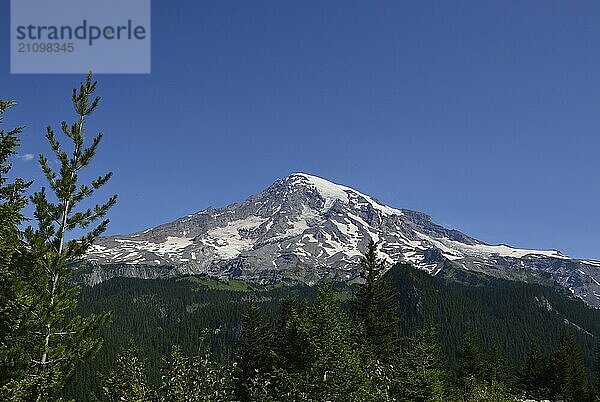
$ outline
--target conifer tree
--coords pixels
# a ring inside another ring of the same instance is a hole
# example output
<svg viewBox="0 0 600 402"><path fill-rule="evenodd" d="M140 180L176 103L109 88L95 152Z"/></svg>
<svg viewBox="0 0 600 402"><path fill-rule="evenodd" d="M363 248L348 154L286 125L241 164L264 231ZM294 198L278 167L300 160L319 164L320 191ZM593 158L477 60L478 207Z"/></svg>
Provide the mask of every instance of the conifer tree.
<svg viewBox="0 0 600 402"><path fill-rule="evenodd" d="M399 393L401 401L425 402L444 401L444 373L441 368L440 357L440 348L437 339L436 331L434 326L429 326L420 329L411 348L407 353L401 368L403 372L403 380L401 383L402 388Z"/></svg>
<svg viewBox="0 0 600 402"><path fill-rule="evenodd" d="M377 245L371 240L368 245L361 263L362 270L361 277L365 282L357 285L356 299L354 303L354 315L362 326L366 343L371 345L373 351L378 359L386 361L397 356L398 349L399 316L400 308L397 296L391 285L383 276L386 263L377 257Z"/></svg>
<svg viewBox="0 0 600 402"><path fill-rule="evenodd" d="M593 385L595 391L596 399L600 401L600 340L598 340L596 344L594 356L595 358L594 370Z"/></svg>
<svg viewBox="0 0 600 402"><path fill-rule="evenodd" d="M265 375L269 373L273 370L275 355L274 356L273 334L273 330L268 318L257 302L252 302L242 317L242 328L241 339L238 349L238 354L236 372L236 391L240 400L248 400L249 396L248 392L248 388L252 382L256 377Z"/></svg>
<svg viewBox="0 0 600 402"><path fill-rule="evenodd" d="M484 373L484 364L481 352L478 346L472 329L468 329L465 333L459 352L458 366L456 370L456 375L457 387L463 398L470 393L473 388L483 381Z"/></svg>
<svg viewBox="0 0 600 402"><path fill-rule="evenodd" d="M323 401L327 400L364 402L390 400L389 395L390 384L383 367L380 363L370 358L372 354L363 352L363 347L357 343L354 330L348 317L340 308L339 303L328 285L319 288L315 304L301 303L292 298L286 298L281 309L281 321L274 344L277 355L274 361L274 367L265 375L255 375L246 387L248 400L257 401Z"/></svg>
<svg viewBox="0 0 600 402"><path fill-rule="evenodd" d="M116 196L110 197L106 203L90 208L76 208L110 179L111 173L100 176L89 184L80 184L79 175L91 163L103 134L95 136L88 147L85 143L85 121L97 108L100 98L92 98L96 88L90 73L85 81L72 94L72 100L78 119L70 126L64 121L61 125L62 131L73 147L67 152L56 137L54 131L48 126L46 137L60 166L59 171L54 170L48 158L40 154L39 161L49 186L49 192L44 187L30 198L35 208L34 217L38 225L27 227L24 233L29 253L24 268L24 290L30 298L28 331L22 340L24 344L29 367L22 379L12 382L11 387L18 394L27 395L26 399L41 401L60 390L73 371L78 362L94 353L101 344L98 334L98 328L110 319L107 313L83 317L74 315L78 288L69 285L68 280L72 272L70 263L83 256L95 238L105 230L108 223L107 218L78 238L68 240L69 233L75 229L86 230L104 217L116 201Z"/></svg>
<svg viewBox="0 0 600 402"><path fill-rule="evenodd" d="M299 334L295 326L299 321L300 316L304 313L306 306L302 303L292 294L287 294L281 302L280 311L280 320L277 331L277 348L281 361L281 365L294 372L300 371L309 364L310 356L306 353L307 351L303 344L304 340L299 338Z"/></svg>
<svg viewBox="0 0 600 402"><path fill-rule="evenodd" d="M507 385L508 377L508 369L506 361L496 340L492 345L492 347L485 361L485 373L484 377L491 385L500 384Z"/></svg>
<svg viewBox="0 0 600 402"><path fill-rule="evenodd" d="M545 397L549 394L548 386L546 383L546 369L545 371L546 361L539 349L538 343L534 340L532 340L519 378L520 386L526 397L537 399L541 399Z"/></svg>
<svg viewBox="0 0 600 402"><path fill-rule="evenodd" d="M590 387L582 357L578 346L572 337L569 338L563 334L560 338L558 345L551 355L550 360L551 376L550 380L551 394L556 399L562 399L570 401L588 401L590 394Z"/></svg>
<svg viewBox="0 0 600 402"><path fill-rule="evenodd" d="M589 381L588 373L584 363L580 348L572 336L569 341L569 347L570 365L572 373L571 377L570 392L572 400L579 402L585 402L590 399L591 391L591 387Z"/></svg>
<svg viewBox="0 0 600 402"><path fill-rule="evenodd" d="M565 399L569 396L569 385L571 382L570 358L566 336L562 335L557 346L550 357L550 366L552 375L550 379L551 392L554 398Z"/></svg>
<svg viewBox="0 0 600 402"><path fill-rule="evenodd" d="M7 131L0 129L0 228L1 232L0 241L0 272L2 281L12 274L10 267L15 255L23 251L19 249L22 245L21 234L19 230L19 224L23 221L24 217L22 211L26 203L26 199L23 194L24 190L32 183L27 183L22 179L19 178L10 184L8 176L12 166L9 160L10 157L17 154L17 150L20 144L20 135L24 127L21 126ZM14 102L8 102L0 100L0 125L3 122L2 117L6 110L14 105ZM2 289L6 289L3 285ZM6 323L3 319L2 323Z"/></svg>
<svg viewBox="0 0 600 402"><path fill-rule="evenodd" d="M9 160L11 156L16 155L20 142L20 137L23 127L17 127L8 131L0 128L0 399L8 399L12 395L5 386L10 381L23 375L23 371L28 362L22 360L24 352L23 345L19 340L19 336L25 329L27 297L21 290L21 276L18 270L18 261L26 251L22 239L22 234L19 227L24 218L22 211L26 203L23 193L30 184L19 178L10 183L8 176L12 166ZM0 125L3 115L15 102L0 101Z"/></svg>
<svg viewBox="0 0 600 402"><path fill-rule="evenodd" d="M324 286L318 290L316 302L306 308L287 322L287 331L296 332L294 338L298 340L297 347L304 352L306 365L299 372L291 373L304 397L298 400L375 401L387 400L389 384L385 384L383 365L364 357L361 348L356 342L350 320L340 309L339 302L335 300L329 286Z"/></svg>

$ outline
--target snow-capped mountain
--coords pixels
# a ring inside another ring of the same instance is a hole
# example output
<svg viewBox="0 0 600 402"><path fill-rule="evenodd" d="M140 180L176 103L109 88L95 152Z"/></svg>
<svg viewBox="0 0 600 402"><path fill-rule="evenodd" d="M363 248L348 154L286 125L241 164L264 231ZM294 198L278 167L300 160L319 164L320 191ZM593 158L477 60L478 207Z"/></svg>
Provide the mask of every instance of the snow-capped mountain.
<svg viewBox="0 0 600 402"><path fill-rule="evenodd" d="M264 191L250 197L243 202L218 209L209 208L167 224L129 235L106 237L98 240L88 254L89 270L81 269L80 277L92 285L115 276L131 276L149 278L180 274L203 273L222 278L238 278L265 283L289 283L299 281L311 284L326 278L350 280L356 277L361 254L371 238L377 243L382 257L390 263L406 262L435 275L448 266L506 278L528 280L534 277L550 277L591 305L600 306L600 262L572 259L554 250L529 250L500 245L489 245L461 233L435 224L428 215L414 211L389 207L358 191L308 174L298 173L276 182Z"/></svg>

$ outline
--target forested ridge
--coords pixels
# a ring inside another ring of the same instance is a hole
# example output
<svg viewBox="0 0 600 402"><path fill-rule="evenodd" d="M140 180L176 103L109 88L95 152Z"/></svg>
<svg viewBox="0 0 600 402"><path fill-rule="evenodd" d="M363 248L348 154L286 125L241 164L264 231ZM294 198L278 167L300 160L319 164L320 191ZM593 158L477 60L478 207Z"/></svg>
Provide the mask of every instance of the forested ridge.
<svg viewBox="0 0 600 402"><path fill-rule="evenodd" d="M102 378L114 367L118 353L133 343L137 345L138 353L148 363L150 381L158 383L160 375L158 368L164 365L173 345L179 345L185 353L196 353L202 331L208 328L219 329L218 333L206 338L205 342L215 360L226 363L234 360L236 348L240 340L242 314L254 303L261 307L274 325L286 295L293 294L300 299L315 300L317 288L301 285L290 287L267 287L235 281L219 281L205 277L189 276L175 279L151 280L116 278L93 287L83 287L80 298L79 311L82 315L102 311L113 311L113 323L102 330L104 345L97 356L78 370L76 379L68 388L68 394L82 398L92 391L99 392ZM593 374L595 335L600 333L600 310L590 309L582 301L572 298L558 286L546 286L473 275L470 280L461 282L435 277L406 265L399 264L387 271L385 277L395 289L399 304L399 332L401 337L407 339L415 335L423 325L433 324L437 330L437 339L441 347L442 367L451 374L456 368L464 333L472 330L482 351L499 348L506 361L505 370L517 376L523 365L532 341L536 341L542 352L548 354L558 345L561 335L573 337L581 349L588 375ZM345 311L349 312L353 290L352 285L332 283L332 292Z"/></svg>

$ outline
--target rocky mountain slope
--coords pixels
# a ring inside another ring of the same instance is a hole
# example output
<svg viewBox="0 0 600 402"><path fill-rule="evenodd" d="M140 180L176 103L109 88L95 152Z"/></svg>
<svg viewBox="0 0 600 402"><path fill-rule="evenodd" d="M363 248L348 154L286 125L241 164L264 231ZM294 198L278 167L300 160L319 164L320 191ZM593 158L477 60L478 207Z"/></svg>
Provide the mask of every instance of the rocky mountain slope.
<svg viewBox="0 0 600 402"><path fill-rule="evenodd" d="M265 190L239 203L218 209L209 208L167 224L129 235L100 238L87 255L87 267L78 272L80 279L92 285L115 276L151 278L194 273L202 273L221 278L237 278L264 283L316 283L325 278L351 280L356 277L359 259L370 238L378 244L381 256L390 263L407 262L436 276L450 263L456 268L479 272L498 277L520 280L538 280L551 278L591 305L600 306L600 262L572 259L554 250L526 250L503 245L489 245L461 233L435 224L428 215L419 212L385 206L373 198L350 188L308 174L298 173L276 182Z"/></svg>

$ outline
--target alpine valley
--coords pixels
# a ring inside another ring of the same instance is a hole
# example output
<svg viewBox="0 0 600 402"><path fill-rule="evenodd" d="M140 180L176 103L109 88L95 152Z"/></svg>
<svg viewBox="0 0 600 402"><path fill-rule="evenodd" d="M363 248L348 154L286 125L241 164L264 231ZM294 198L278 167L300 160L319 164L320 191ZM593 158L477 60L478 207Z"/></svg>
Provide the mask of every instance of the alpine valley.
<svg viewBox="0 0 600 402"><path fill-rule="evenodd" d="M77 280L93 286L114 277L132 277L150 279L193 274L204 274L220 279L237 279L260 284L316 284L324 280L353 281L358 277L359 261L370 239L377 243L380 255L391 266L395 263L408 263L435 276L455 277L457 272L468 271L504 279L540 283L556 282L593 307L600 307L600 262L570 258L555 250L532 250L515 248L505 245L490 245L457 231L437 225L424 213L383 205L374 198L348 187L336 184L312 175L297 173L277 181L265 190L241 202L219 209L209 208L166 224L129 235L105 237L97 240L76 272Z"/></svg>

